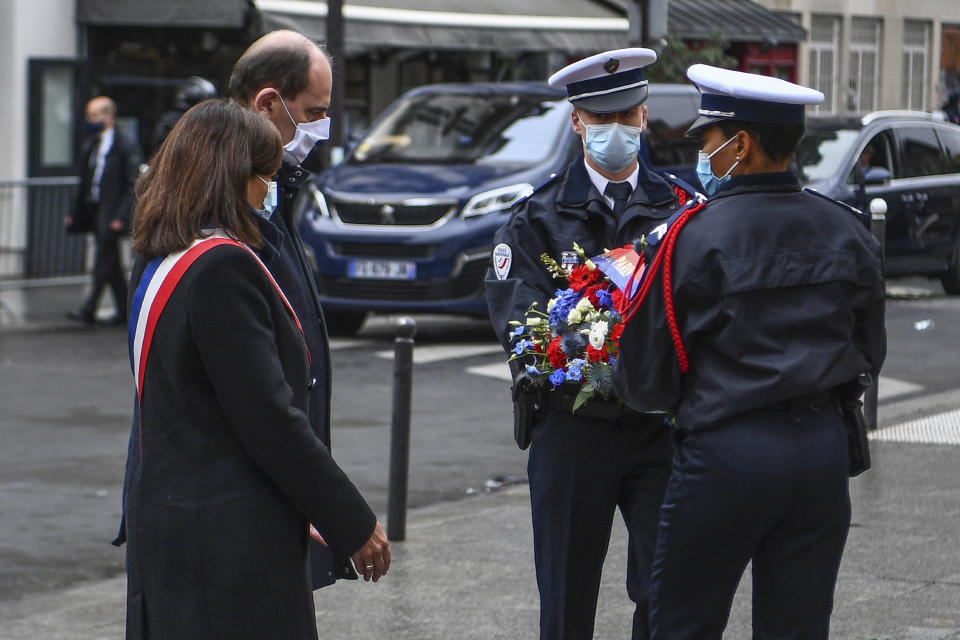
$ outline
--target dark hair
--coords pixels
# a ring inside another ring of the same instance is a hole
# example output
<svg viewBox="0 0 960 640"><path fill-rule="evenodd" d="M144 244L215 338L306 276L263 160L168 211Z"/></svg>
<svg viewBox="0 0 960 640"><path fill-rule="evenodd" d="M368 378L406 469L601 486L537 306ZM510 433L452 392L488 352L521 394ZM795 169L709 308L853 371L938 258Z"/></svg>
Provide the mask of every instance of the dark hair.
<svg viewBox="0 0 960 640"><path fill-rule="evenodd" d="M315 47L322 52L318 46L305 39L303 43L272 43L259 46L255 43L239 58L234 67L229 81L228 96L232 99L247 105L252 101L256 93L265 87L274 87L285 99L293 99L307 87L311 61L311 47Z"/></svg>
<svg viewBox="0 0 960 640"><path fill-rule="evenodd" d="M261 246L261 238L247 201L247 186L252 175L270 176L276 172L282 162L282 144L279 132L267 119L258 113L220 98L202 102L189 109L178 121L151 161L149 170L140 177L135 188L137 199L133 216L133 251L150 258L185 249L208 227L220 227L247 244L257 247Z"/></svg>
<svg viewBox="0 0 960 640"><path fill-rule="evenodd" d="M772 160L781 160L791 155L796 147L805 130L804 123L760 123L731 120L717 123L727 140L741 130L746 131L764 153Z"/></svg>

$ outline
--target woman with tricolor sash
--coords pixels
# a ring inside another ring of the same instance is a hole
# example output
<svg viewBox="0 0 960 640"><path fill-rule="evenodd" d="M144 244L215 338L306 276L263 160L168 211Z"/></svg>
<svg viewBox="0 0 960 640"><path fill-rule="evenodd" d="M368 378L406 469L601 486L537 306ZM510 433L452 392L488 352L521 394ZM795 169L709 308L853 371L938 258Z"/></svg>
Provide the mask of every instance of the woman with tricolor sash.
<svg viewBox="0 0 960 640"><path fill-rule="evenodd" d="M311 429L304 411L309 382L309 358L298 318L255 251L262 242L250 209L265 213L276 203L273 176L282 160L281 138L273 125L257 113L226 101L213 100L197 104L180 119L138 184L133 233L137 259L132 278L130 349L139 409L139 459L127 501L127 638L317 638L317 631L307 561L307 545L312 523L336 555L347 557L356 552L346 540L365 539L377 523L369 506L362 515L344 505L366 504ZM377 564L389 568L388 548Z"/></svg>

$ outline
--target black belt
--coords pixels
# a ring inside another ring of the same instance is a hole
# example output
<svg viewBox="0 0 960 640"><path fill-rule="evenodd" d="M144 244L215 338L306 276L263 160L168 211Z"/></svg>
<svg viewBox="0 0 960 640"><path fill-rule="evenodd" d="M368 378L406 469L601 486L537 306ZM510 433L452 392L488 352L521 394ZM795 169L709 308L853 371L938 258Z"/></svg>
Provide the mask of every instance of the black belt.
<svg viewBox="0 0 960 640"><path fill-rule="evenodd" d="M820 411L827 408L836 408L839 412L839 393L834 389L828 390L801 395L790 399L770 404L759 408L762 411L776 411L789 412L793 418L804 411Z"/></svg>
<svg viewBox="0 0 960 640"><path fill-rule="evenodd" d="M563 390L554 390L545 392L545 406L550 409L588 419L613 420L626 417L644 418L649 417L662 421L665 416L658 414L646 414L638 412L615 400L604 400L600 398L593 398L586 401L574 412L573 408L576 398L575 394L568 393Z"/></svg>

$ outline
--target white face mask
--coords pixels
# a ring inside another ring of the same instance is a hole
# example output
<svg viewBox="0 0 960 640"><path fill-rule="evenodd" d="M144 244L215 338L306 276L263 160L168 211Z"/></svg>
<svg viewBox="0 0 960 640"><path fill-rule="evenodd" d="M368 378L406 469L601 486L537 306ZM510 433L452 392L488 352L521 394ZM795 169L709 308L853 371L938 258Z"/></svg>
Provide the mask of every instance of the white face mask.
<svg viewBox="0 0 960 640"><path fill-rule="evenodd" d="M316 143L329 138L330 122L330 116L311 122L297 123L286 106L281 95L280 97L281 103L296 128L293 139L284 146L285 158L289 161L299 164L303 162L312 150Z"/></svg>

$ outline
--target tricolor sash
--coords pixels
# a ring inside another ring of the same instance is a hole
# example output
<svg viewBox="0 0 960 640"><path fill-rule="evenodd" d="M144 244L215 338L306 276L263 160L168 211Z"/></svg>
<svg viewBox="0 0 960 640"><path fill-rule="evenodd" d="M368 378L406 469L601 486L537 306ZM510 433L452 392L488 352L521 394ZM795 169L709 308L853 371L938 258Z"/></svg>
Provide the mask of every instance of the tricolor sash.
<svg viewBox="0 0 960 640"><path fill-rule="evenodd" d="M130 320L128 327L128 341L132 372L136 383L138 404L141 400L147 360L157 322L170 297L186 271L201 255L218 246L229 245L243 248L257 261L281 298L302 335L303 330L299 320L288 300L268 269L250 247L226 235L224 231L217 229L211 235L196 240L186 250L152 259L145 268L131 302Z"/></svg>

